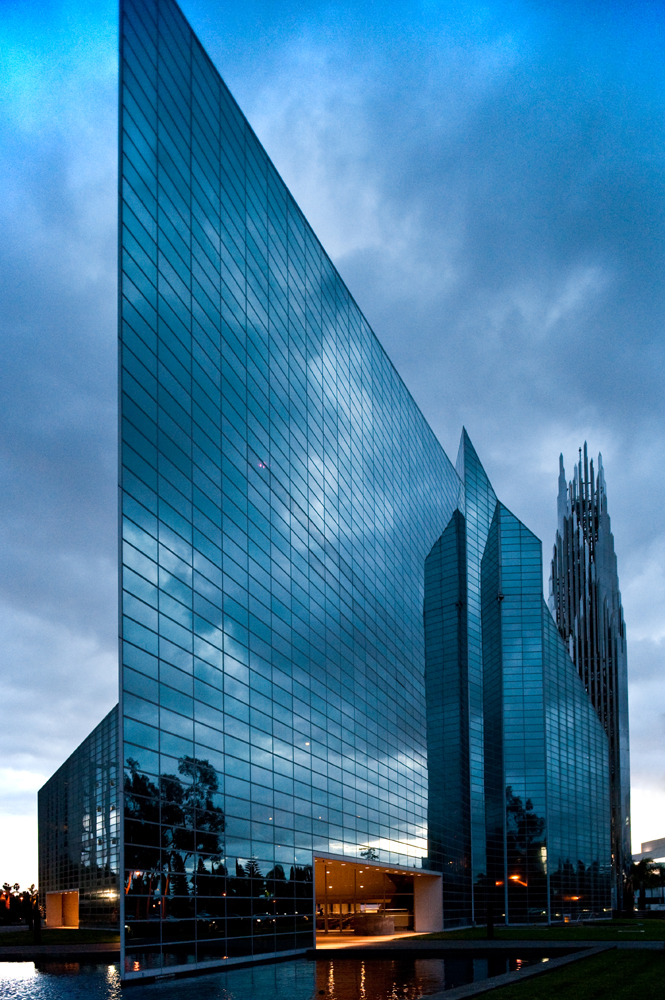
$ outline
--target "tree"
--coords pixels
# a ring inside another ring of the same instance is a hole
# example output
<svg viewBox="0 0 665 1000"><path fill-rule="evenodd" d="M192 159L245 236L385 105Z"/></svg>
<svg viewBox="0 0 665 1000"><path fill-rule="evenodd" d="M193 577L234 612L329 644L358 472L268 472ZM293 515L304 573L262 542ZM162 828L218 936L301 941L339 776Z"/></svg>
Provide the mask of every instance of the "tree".
<svg viewBox="0 0 665 1000"><path fill-rule="evenodd" d="M526 876L528 870L534 872L544 867L540 850L544 844L543 834L545 829L545 819L535 813L532 800L527 798L524 804L521 798L513 794L512 786L506 786L506 858L510 876L518 872Z"/></svg>
<svg viewBox="0 0 665 1000"><path fill-rule="evenodd" d="M633 906L635 893L638 892L638 910L646 910L646 898L645 894L647 888L654 888L663 884L663 874L660 867L654 864L652 858L644 858L637 862L632 862L626 881L626 887L633 899Z"/></svg>
<svg viewBox="0 0 665 1000"><path fill-rule="evenodd" d="M30 923L32 919L33 909L37 900L37 891L34 884L22 891L18 882L14 883L5 882L2 886L2 891L0 895L0 922L12 924L25 920Z"/></svg>

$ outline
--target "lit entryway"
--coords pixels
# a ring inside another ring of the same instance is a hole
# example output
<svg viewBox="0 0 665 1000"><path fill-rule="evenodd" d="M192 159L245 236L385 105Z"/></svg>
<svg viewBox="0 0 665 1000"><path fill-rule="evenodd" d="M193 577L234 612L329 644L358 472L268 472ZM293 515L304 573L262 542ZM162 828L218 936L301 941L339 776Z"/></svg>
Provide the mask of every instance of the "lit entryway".
<svg viewBox="0 0 665 1000"><path fill-rule="evenodd" d="M77 889L72 891L46 893L46 924L48 928L79 928L79 893Z"/></svg>
<svg viewBox="0 0 665 1000"><path fill-rule="evenodd" d="M348 935L367 937L389 936L411 932L430 932L442 929L442 889L439 875L370 862L365 864L339 859L317 857L315 861L315 893L317 937Z"/></svg>

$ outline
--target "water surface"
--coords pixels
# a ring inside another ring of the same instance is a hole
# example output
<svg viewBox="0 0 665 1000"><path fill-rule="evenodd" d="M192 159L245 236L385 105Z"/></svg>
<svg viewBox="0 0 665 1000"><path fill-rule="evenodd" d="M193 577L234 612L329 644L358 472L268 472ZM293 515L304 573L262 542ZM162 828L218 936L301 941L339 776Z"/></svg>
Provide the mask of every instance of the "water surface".
<svg viewBox="0 0 665 1000"><path fill-rule="evenodd" d="M445 990L517 969L534 962L544 961L542 957L492 956L462 956L444 958L358 959L322 959L311 961L303 959L239 969L233 968L209 974L149 983L133 983L122 990L117 964L94 964L51 962L0 962L0 998L15 1000L122 1000L209 1000L415 1000Z"/></svg>

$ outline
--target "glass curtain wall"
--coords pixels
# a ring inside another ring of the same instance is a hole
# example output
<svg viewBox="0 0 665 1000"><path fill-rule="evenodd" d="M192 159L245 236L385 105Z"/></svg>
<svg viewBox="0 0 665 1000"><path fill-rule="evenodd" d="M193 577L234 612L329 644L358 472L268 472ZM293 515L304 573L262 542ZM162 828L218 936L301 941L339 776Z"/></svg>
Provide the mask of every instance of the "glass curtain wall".
<svg viewBox="0 0 665 1000"><path fill-rule="evenodd" d="M496 496L468 436L463 429L458 454L456 468L464 486L464 510L466 522L467 596L466 617L468 650L469 708L468 724L469 734L471 857L471 874L473 883L485 878L487 867L485 822L485 760L482 619L480 571L482 559L497 501ZM483 919L484 914L476 913L476 894L473 895L470 919Z"/></svg>
<svg viewBox="0 0 665 1000"><path fill-rule="evenodd" d="M547 864L550 887L550 904L552 920L581 915L610 916L612 880L610 826L602 815L608 804L609 772L607 739L577 672L571 672L570 661L548 608L543 606L544 638L545 714L546 718L548 825ZM586 819L587 807L595 821L588 823ZM581 760L585 764L582 775L578 773Z"/></svg>
<svg viewBox="0 0 665 1000"><path fill-rule="evenodd" d="M173 0L123 0L121 12L121 233L120 318L122 567L122 717L125 776L125 973L128 977L202 963L286 953L311 946L313 929L312 851L361 857L363 850L387 863L419 866L427 852L427 783L422 612L424 559L460 501L460 484L453 468L212 64Z"/></svg>
<svg viewBox="0 0 665 1000"><path fill-rule="evenodd" d="M465 520L461 511L455 511L445 531L429 553L425 565L424 623L426 639L426 686L428 750L429 802L428 826L429 846L428 868L443 873L444 924L453 926L469 920L471 909L471 874L469 732L466 606L466 539Z"/></svg>
<svg viewBox="0 0 665 1000"><path fill-rule="evenodd" d="M425 567L425 622L430 774L430 864L444 872L445 922L485 921L491 908L496 919L516 924L561 919L575 915L607 916L610 904L609 774L607 737L543 600L541 543L514 515L498 502L465 431L458 466L465 477L465 517L457 512L429 554ZM472 897L464 891L467 874L473 885ZM472 864L466 867L470 842ZM471 809L459 810L465 799Z"/></svg>
<svg viewBox="0 0 665 1000"><path fill-rule="evenodd" d="M120 834L118 822L118 711L117 705L89 735L38 792L39 866L40 903L43 907L47 893L78 891L78 922L81 927L117 927L119 920L119 868Z"/></svg>

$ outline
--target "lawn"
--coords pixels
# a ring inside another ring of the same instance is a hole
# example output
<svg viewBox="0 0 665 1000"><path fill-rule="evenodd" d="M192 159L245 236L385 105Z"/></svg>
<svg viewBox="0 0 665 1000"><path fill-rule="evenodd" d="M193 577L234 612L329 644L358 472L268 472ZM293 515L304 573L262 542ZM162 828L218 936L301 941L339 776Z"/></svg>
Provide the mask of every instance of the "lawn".
<svg viewBox="0 0 665 1000"><path fill-rule="evenodd" d="M574 924L550 926L540 925L525 927L495 927L495 940L509 940L576 941L665 941L665 920L611 920L580 925ZM426 935L422 935L421 939L436 940L486 940L486 931L484 927L479 927ZM662 994L665 998L665 982Z"/></svg>
<svg viewBox="0 0 665 1000"><path fill-rule="evenodd" d="M107 943L119 944L119 934L111 931L103 931L80 929L50 929L43 928L41 934L41 945L81 945ZM5 932L0 937L0 956L4 947L21 947L33 944L33 934L28 930L18 930L14 932Z"/></svg>
<svg viewBox="0 0 665 1000"><path fill-rule="evenodd" d="M494 1000L560 1000L563 994L567 1000L662 1000L665 995L665 955L655 951L619 951L613 950L585 959L581 959L563 968L541 976L530 978L522 983L498 988L489 995Z"/></svg>

